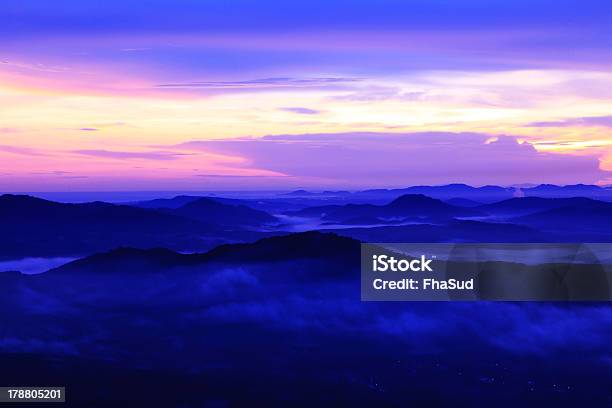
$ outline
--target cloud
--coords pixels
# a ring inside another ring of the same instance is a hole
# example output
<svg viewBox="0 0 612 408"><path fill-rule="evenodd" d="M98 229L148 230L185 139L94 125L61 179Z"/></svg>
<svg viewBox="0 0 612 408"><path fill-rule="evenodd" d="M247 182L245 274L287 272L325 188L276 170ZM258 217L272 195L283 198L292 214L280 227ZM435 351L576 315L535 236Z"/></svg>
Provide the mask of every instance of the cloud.
<svg viewBox="0 0 612 408"><path fill-rule="evenodd" d="M303 107L284 107L279 109L279 110L298 114L309 115L316 115L322 113L322 111Z"/></svg>
<svg viewBox="0 0 612 408"><path fill-rule="evenodd" d="M422 133L360 133L277 135L255 138L189 142L176 146L183 149L219 153L243 158L248 166L296 177L306 184L356 186L402 186L414 184L441 184L456 180L478 185L484 184L549 183L593 183L606 178L610 173L600 169L598 157L592 156L578 156L539 152L530 143L520 143L513 137L471 133L426 132Z"/></svg>
<svg viewBox="0 0 612 408"><path fill-rule="evenodd" d="M530 355L553 355L571 349L595 355L606 350L609 339L608 327L612 319L612 314L607 308L597 305L586 307L571 307L548 304L516 304L490 303L485 305L473 303L414 304L408 309L392 304L361 303L344 294L357 290L349 281L332 282L316 279L316 293L303 289L297 281L277 281L263 279L262 271L251 266L219 271L202 281L199 299L208 304L198 315L202 320L225 324L255 324L261 327L272 326L278 329L307 331L311 334L320 332L339 337L368 333L376 338L385 337L392 343L399 339L421 345L421 351L431 351L461 339L462 345L472 344L477 351L484 343L513 354ZM293 266L297 270L300 262L294 261Z"/></svg>
<svg viewBox="0 0 612 408"><path fill-rule="evenodd" d="M52 176L57 178L70 179L82 179L89 178L89 176L81 175L76 175L71 172L65 171L45 171L43 172L33 172L29 173L30 175L37 176Z"/></svg>
<svg viewBox="0 0 612 408"><path fill-rule="evenodd" d="M18 260L4 261L0 261L0 272L5 271L18 271L24 274L35 274L45 272L56 267L60 266L75 260L76 258L57 257L59 258L26 258Z"/></svg>
<svg viewBox="0 0 612 408"><path fill-rule="evenodd" d="M4 60L0 64L4 69L50 80L44 86L111 93L152 94L151 87L173 91L164 93L183 97L188 91L219 90L304 88L305 83L285 83L285 88L279 88L281 81L294 78L273 77L277 75L297 76L336 75L340 78L356 74L385 79L396 73L403 81L413 73L425 70L473 71L580 68L592 71L606 71L610 63L610 23L603 17L609 15L610 6L591 0L577 8L571 2L551 8L545 0L483 6L479 0L456 3L452 11L440 1L384 2L365 1L346 7L321 1L299 1L281 5L267 0L256 4L244 1L237 6L204 2L154 2L144 17L137 7L113 0L86 10L74 1L57 11L41 4L25 8L3 8L0 13ZM241 76L264 79L218 82L219 78L235 79ZM99 17L95 23L88 20L92 12ZM606 88L598 86L595 91L603 93ZM235 6L243 12L235 14ZM330 82L318 86L330 87Z"/></svg>
<svg viewBox="0 0 612 408"><path fill-rule="evenodd" d="M150 50L152 48L144 47L138 47L134 48L123 48L119 50L122 52L141 52Z"/></svg>
<svg viewBox="0 0 612 408"><path fill-rule="evenodd" d="M51 340L35 338L27 338L27 339L12 337L3 337L0 341L0 349L5 351L34 353L49 352L60 354L77 355L78 353L76 348L70 341L58 340Z"/></svg>
<svg viewBox="0 0 612 408"><path fill-rule="evenodd" d="M476 318L467 322L476 332L480 332L485 339L496 346L515 353L531 353L545 355L550 353L561 352L569 348L586 353L595 350L605 350L605 345L609 342L608 335L603 328L608 326L612 320L612 314L604 307L596 305L586 308L575 308L561 307L549 304L526 304L488 305L491 309L496 308L495 312L487 313L465 313Z"/></svg>
<svg viewBox="0 0 612 408"><path fill-rule="evenodd" d="M72 174L72 172L66 171L47 171L45 172L32 172L29 174L36 175L52 175L63 176Z"/></svg>
<svg viewBox="0 0 612 408"><path fill-rule="evenodd" d="M543 127L541 128L550 127L612 127L612 115L607 116L602 116L584 117L570 118L558 121L551 121L533 122L528 124L527 127Z"/></svg>
<svg viewBox="0 0 612 408"><path fill-rule="evenodd" d="M98 150L74 150L72 153L103 158L107 158L121 160L139 159L164 161L169 160L175 160L191 154L168 151L154 151L134 152L120 151Z"/></svg>
<svg viewBox="0 0 612 408"><path fill-rule="evenodd" d="M88 127L83 127L85 128L81 128L78 130L85 131L97 131L100 129Z"/></svg>
<svg viewBox="0 0 612 408"><path fill-rule="evenodd" d="M368 86L347 94L331 97L330 99L338 101L361 102L372 102L392 100L407 102L430 100L438 100L442 97L430 95L428 93L419 91L405 91L396 87Z"/></svg>
<svg viewBox="0 0 612 408"><path fill-rule="evenodd" d="M216 179L251 179L268 178L287 177L283 175L235 175L213 174L197 174L194 176L198 177Z"/></svg>
<svg viewBox="0 0 612 408"><path fill-rule="evenodd" d="M229 90L251 91L260 90L281 90L311 88L319 89L324 88L336 87L360 81L358 78L328 77L294 78L292 77L277 77L273 78L268 78L238 81L213 81L158 84L157 88L182 89L193 89L216 90L228 91Z"/></svg>
<svg viewBox="0 0 612 408"><path fill-rule="evenodd" d="M14 146L4 145L0 145L0 151L19 155L32 156L45 156L46 154L39 151L35 149Z"/></svg>
<svg viewBox="0 0 612 408"><path fill-rule="evenodd" d="M13 68L28 70L37 72L54 73L65 73L71 70L65 67L53 66L46 65L39 62L33 63L27 63L12 61L4 60L0 62L0 64L4 65L8 67Z"/></svg>

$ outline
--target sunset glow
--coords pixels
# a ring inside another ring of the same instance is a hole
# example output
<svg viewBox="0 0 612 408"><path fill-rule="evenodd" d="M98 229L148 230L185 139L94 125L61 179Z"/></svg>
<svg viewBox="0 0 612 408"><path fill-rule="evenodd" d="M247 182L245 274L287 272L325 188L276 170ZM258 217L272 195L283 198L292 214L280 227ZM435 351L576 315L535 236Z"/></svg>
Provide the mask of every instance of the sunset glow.
<svg viewBox="0 0 612 408"><path fill-rule="evenodd" d="M285 21L275 20L277 4L240 1L244 8L235 18L208 25L211 14L230 12L235 8L208 2L186 2L168 12L162 3L153 2L146 17L135 13L136 2L105 2L93 11L108 16L104 25L84 23L91 12L70 1L74 8L53 11L52 3L26 7L10 1L0 8L0 18L11 23L1 29L0 66L0 185L1 191L162 189L273 188L345 186L362 187L419 183L420 174L405 174L405 182L376 177L388 170L373 164L368 169L372 177L358 178L335 170L325 175L298 171L282 166L283 156L261 155L269 135L283 135L294 154L310 155L302 166L315 168L324 157L315 153L342 135L359 133L372 142L399 134L403 148L411 148L412 141L432 132L456 136L443 142L465 149L466 133L511 140L534 147L533 172L496 179L494 164L486 163L486 149L469 165L456 167L454 176L472 184L561 182L612 183L612 90L611 53L604 40L611 30L599 16L599 6L586 7L574 22L587 18L593 31L562 25L563 17L575 12L562 6L549 11L543 2L533 2L533 13L553 13L549 28L536 26L531 18L509 7L491 7L468 26L453 24L446 13L435 19L440 2L414 2L428 23L427 28L398 20L390 13L365 17L358 2L352 10L336 9L324 2L314 2L313 8L329 7L330 20L316 25L299 17L307 3L297 2L282 7ZM347 167L361 165L357 139L351 137L336 157ZM452 182L453 176L436 167L425 177L428 183ZM368 145L380 155L395 150L393 142ZM237 147L233 140L258 140L251 150ZM469 17L473 1L466 1L454 11ZM36 19L39 7L46 11L44 22ZM436 155L434 142L422 153ZM400 10L405 2L389 2ZM318 141L304 140L306 133ZM481 165L482 173L470 170Z"/></svg>

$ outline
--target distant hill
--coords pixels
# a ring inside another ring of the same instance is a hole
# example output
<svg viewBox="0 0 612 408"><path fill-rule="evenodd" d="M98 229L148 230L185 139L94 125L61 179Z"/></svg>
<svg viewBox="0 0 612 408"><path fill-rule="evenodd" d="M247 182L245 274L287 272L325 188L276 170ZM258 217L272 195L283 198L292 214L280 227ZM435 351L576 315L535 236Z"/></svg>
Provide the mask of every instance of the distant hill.
<svg viewBox="0 0 612 408"><path fill-rule="evenodd" d="M557 198L585 197L602 200L612 200L612 189L608 187L602 187L595 185L589 185L581 184L560 186L548 184L543 184L529 188L523 188L522 191L526 196L538 197Z"/></svg>
<svg viewBox="0 0 612 408"><path fill-rule="evenodd" d="M42 227L59 226L69 227L77 222L86 222L90 229L94 226L102 227L111 225L123 229L130 227L137 227L142 230L156 230L160 228L174 227L187 229L200 228L207 224L195 224L187 219L147 209L136 208L128 205L119 205L102 202L81 203L75 204L54 202L25 195L1 195L0 200L0 218L3 228L8 228L12 226L21 227L29 225L37 225Z"/></svg>
<svg viewBox="0 0 612 408"><path fill-rule="evenodd" d="M226 204L210 198L198 198L172 210L172 214L194 219L209 223L237 228L241 229L248 226L260 226L278 223L277 218L263 211L253 209L244 205Z"/></svg>
<svg viewBox="0 0 612 408"><path fill-rule="evenodd" d="M296 190L286 193L282 194L285 196L298 196L296 197L309 196L316 195L316 193L307 191L308 190L299 189L301 190Z"/></svg>
<svg viewBox="0 0 612 408"><path fill-rule="evenodd" d="M568 198L552 198L530 197L524 197L522 198L514 198L491 204L483 205L475 208L481 211L494 215L503 216L514 216L525 215L542 211L565 207L572 207L588 211L592 209L603 208L612 208L612 203L605 202L582 197Z"/></svg>
<svg viewBox="0 0 612 408"><path fill-rule="evenodd" d="M424 224L395 226L360 227L326 230L344 236L367 242L397 242L420 243L469 242L554 242L556 237L544 234L536 229L527 226L504 223L494 223L475 221L453 221L447 224L441 225Z"/></svg>
<svg viewBox="0 0 612 408"><path fill-rule="evenodd" d="M511 219L513 223L528 225L541 229L553 231L574 231L595 232L612 235L612 202L607 206L599 206L590 208L586 208L578 206L568 206L535 213Z"/></svg>
<svg viewBox="0 0 612 408"><path fill-rule="evenodd" d="M280 213L285 211L301 209L309 205L303 203L309 203L313 205L330 202L328 200L310 196L305 197L299 196L280 196L260 198L232 198L216 196L201 196L182 195L171 198L155 199L151 200L129 203L129 205L142 208L159 209L177 209L187 204L200 199L209 199L223 204L236 206L240 205L268 213Z"/></svg>
<svg viewBox="0 0 612 408"><path fill-rule="evenodd" d="M199 199L203 197L200 196L181 195L172 198L156 199L144 201L137 202L130 205L143 208L157 209L166 208L171 209L175 209L180 207L186 204Z"/></svg>
<svg viewBox="0 0 612 408"><path fill-rule="evenodd" d="M364 226L383 225L387 225L400 224L402 220L385 220L380 218L374 217L365 216L361 217L350 218L340 221L328 221L321 224L324 225L333 225L338 224L347 225Z"/></svg>
<svg viewBox="0 0 612 408"><path fill-rule="evenodd" d="M218 244L221 233L220 228L214 224L187 218L178 215L124 205L117 205L100 202L73 204L59 203L23 195L2 195L0 199L0 224L2 228L0 236L0 256L9 259L31 256L39 256L80 255L109 249L121 246L148 247L161 246L183 250L208 247L205 236L212 236L212 241Z"/></svg>
<svg viewBox="0 0 612 408"><path fill-rule="evenodd" d="M320 217L325 221L346 222L353 219L370 218L368 219L376 218L385 219L396 218L408 219L431 218L440 219L465 216L476 216L481 214L477 211L472 209L455 206L426 196L421 194L408 194L395 199L386 205L358 204L336 205L313 207L308 208L298 211L288 213L288 215L303 217Z"/></svg>
<svg viewBox="0 0 612 408"><path fill-rule="evenodd" d="M415 186L399 189L382 189L366 190L353 194L354 197L383 197L389 199L395 198L407 194L421 194L433 198L444 200L456 198L465 198L483 202L493 202L513 197L516 189L497 186L489 186L475 187L464 184L451 184L439 186Z"/></svg>
<svg viewBox="0 0 612 408"><path fill-rule="evenodd" d="M320 193L323 195L335 195L339 196L350 195L351 193L350 191L344 190L327 190Z"/></svg>
<svg viewBox="0 0 612 408"><path fill-rule="evenodd" d="M262 210L255 208L257 205L250 206L251 202L246 200L216 197L207 197L183 195L168 199L157 199L135 203L132 205L144 208L149 208L161 210L167 210L166 212L184 217L190 218L217 225L236 228L259 226L274 224L278 222L277 218Z"/></svg>
<svg viewBox="0 0 612 408"><path fill-rule="evenodd" d="M142 208L161 209L176 209L194 201L202 199L209 199L223 204L234 205L244 205L248 207L255 207L252 201L248 200L228 198L223 197L203 196L180 195L172 198L158 199L137 202L128 204L130 205Z"/></svg>
<svg viewBox="0 0 612 408"><path fill-rule="evenodd" d="M447 202L445 203L452 205L460 207L466 207L470 208L479 206L484 204L481 202L465 198L452 198L444 201Z"/></svg>

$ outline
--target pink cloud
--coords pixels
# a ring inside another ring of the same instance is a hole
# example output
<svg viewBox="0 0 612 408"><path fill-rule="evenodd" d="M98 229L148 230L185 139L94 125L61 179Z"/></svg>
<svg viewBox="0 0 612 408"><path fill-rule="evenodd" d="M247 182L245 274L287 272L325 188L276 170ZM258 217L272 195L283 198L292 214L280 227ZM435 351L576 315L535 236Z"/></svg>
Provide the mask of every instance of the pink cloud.
<svg viewBox="0 0 612 408"><path fill-rule="evenodd" d="M47 155L44 153L39 151L39 150L23 147L12 146L6 145L0 145L0 151L3 152L19 155L32 156L42 156Z"/></svg>
<svg viewBox="0 0 612 408"><path fill-rule="evenodd" d="M610 172L601 170L598 157L539 152L530 143L520 143L513 137L503 135L491 140L491 135L472 133L453 133L432 132L402 134L380 133L363 133L276 135L259 138L247 138L218 141L193 141L179 145L183 149L191 149L242 157L250 167L281 173L301 179L346 186L398 186L414 184L438 184L458 181L475 184L556 183L593 183L606 179Z"/></svg>
<svg viewBox="0 0 612 408"><path fill-rule="evenodd" d="M529 127L598 127L612 127L612 115L607 116L599 116L585 117L569 118L557 121L533 122L526 125Z"/></svg>
<svg viewBox="0 0 612 408"><path fill-rule="evenodd" d="M136 152L120 151L98 150L78 150L71 152L77 154L105 158L124 160L136 159L155 160L175 160L181 157L191 155L188 153L183 153L171 151L146 151Z"/></svg>

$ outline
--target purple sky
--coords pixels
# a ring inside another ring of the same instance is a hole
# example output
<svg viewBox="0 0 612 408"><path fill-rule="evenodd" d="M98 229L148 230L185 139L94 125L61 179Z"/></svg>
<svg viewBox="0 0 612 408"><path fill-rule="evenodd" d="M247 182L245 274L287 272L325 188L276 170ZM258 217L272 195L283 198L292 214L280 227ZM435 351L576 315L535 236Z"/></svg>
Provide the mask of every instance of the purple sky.
<svg viewBox="0 0 612 408"><path fill-rule="evenodd" d="M0 9L0 110L0 191L158 190L321 187L387 187L413 184L463 182L474 184L560 183L612 183L612 5L602 1L550 0L510 1L456 0L257 1L150 0L61 1L6 0Z"/></svg>

